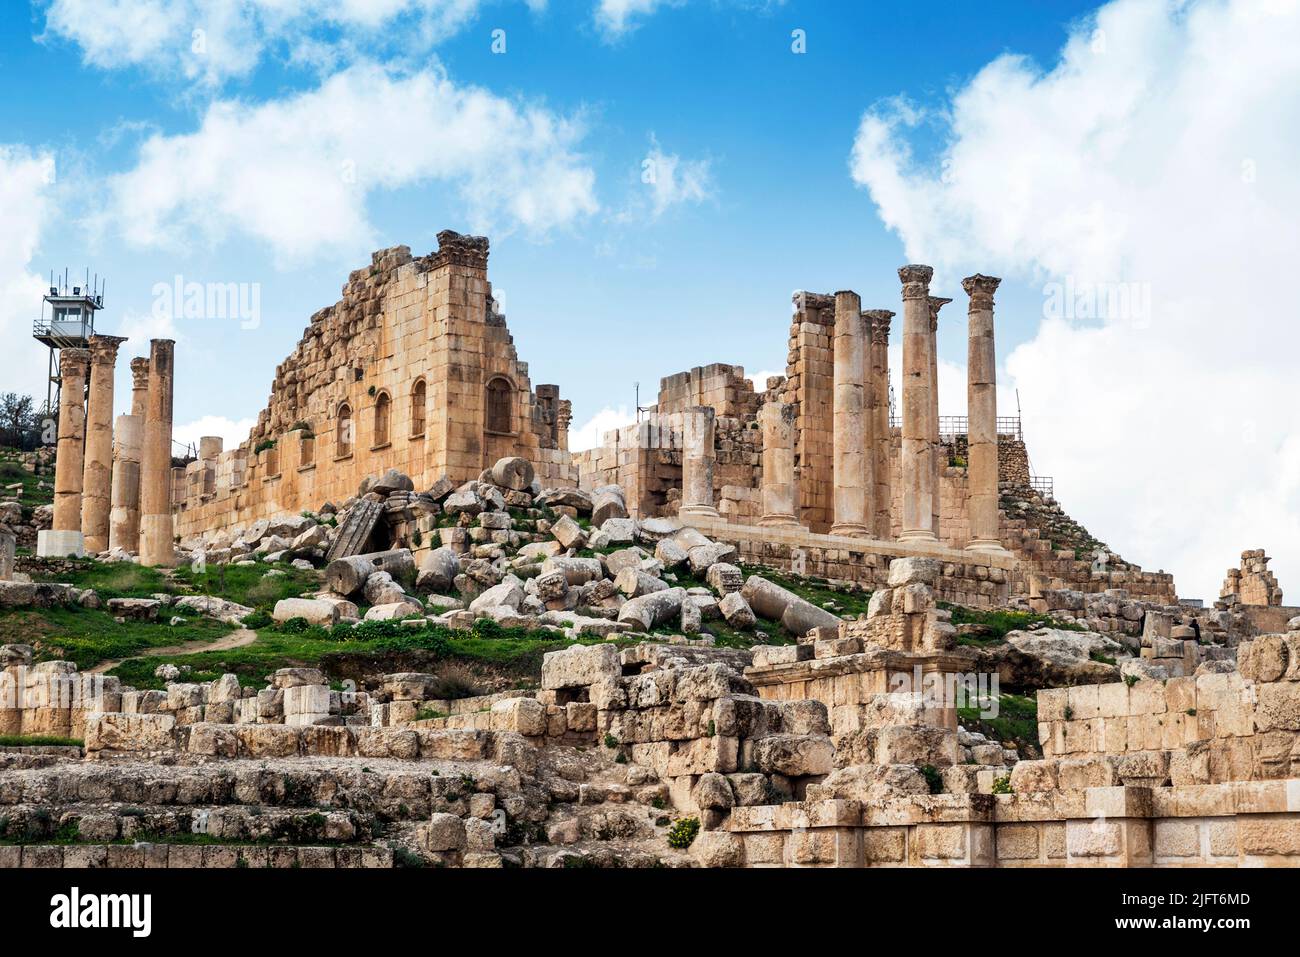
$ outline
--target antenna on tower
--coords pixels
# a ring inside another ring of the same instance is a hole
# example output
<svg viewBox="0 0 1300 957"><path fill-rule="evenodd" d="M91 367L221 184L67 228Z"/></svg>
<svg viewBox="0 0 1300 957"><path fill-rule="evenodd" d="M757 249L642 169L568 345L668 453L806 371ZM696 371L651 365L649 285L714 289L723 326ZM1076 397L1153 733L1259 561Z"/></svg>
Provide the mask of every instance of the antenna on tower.
<svg viewBox="0 0 1300 957"><path fill-rule="evenodd" d="M86 268L84 285L69 287L68 270L66 266L59 285L55 272L50 270L50 284L43 300L40 317L33 324L33 337L49 349L47 395L41 416L57 418L61 385L61 375L59 367L59 351L66 348L87 348L91 337L95 334L96 313L103 307L103 290L96 272L92 288L90 269ZM45 307L46 303L50 308L47 316Z"/></svg>

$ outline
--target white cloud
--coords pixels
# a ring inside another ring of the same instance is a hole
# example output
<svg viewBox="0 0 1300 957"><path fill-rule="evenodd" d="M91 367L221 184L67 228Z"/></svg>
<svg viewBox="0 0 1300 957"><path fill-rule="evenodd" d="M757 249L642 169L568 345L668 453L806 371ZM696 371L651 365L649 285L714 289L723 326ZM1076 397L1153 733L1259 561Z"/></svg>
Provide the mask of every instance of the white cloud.
<svg viewBox="0 0 1300 957"><path fill-rule="evenodd" d="M132 310L124 313L117 324L117 330L114 334L126 337L132 344L141 343L140 350L146 350L150 339L170 339L179 343L183 337L178 331L174 318L171 314L141 313Z"/></svg>
<svg viewBox="0 0 1300 957"><path fill-rule="evenodd" d="M1293 174L1300 127L1286 120L1300 114L1300 8L1290 0L1166 3L1118 0L1075 29L1050 71L1011 55L993 60L934 115L894 101L865 115L850 162L854 178L869 189L883 221L901 236L908 256L957 277L977 269L1029 282L1147 293L1150 309L1114 309L1099 317L1047 315L1055 305L1045 289L1044 317L1034 338L1015 349L1005 364L1025 403L1027 439L1038 471L1054 475L1063 506L1127 558L1175 572L1181 594L1210 599L1244 547L1269 549L1283 587L1300 588L1300 418L1294 398L1293 358L1300 345L1300 329L1289 318L1285 283L1300 256L1300 183ZM923 123L935 123L944 146L933 165L914 158L909 139Z"/></svg>
<svg viewBox="0 0 1300 957"><path fill-rule="evenodd" d="M232 449L248 439L250 432L257 419L249 418L234 420L222 416L208 415L187 423L173 426L173 440L183 445L193 444L196 448L201 438L211 436L220 436L224 441L224 450Z"/></svg>
<svg viewBox="0 0 1300 957"><path fill-rule="evenodd" d="M469 86L458 86L436 68L405 76L365 63L332 76L316 90L259 104L226 99L211 104L196 132L176 136L151 135L142 145L137 167L110 180L111 202L99 225L114 224L131 243L142 246L176 246L187 236L216 243L238 233L266 242L283 260L302 260L323 252L348 253L373 247L376 238L365 205L371 192L436 181L448 184L459 194L472 229L500 234L516 227L538 234L595 212L594 171L575 150L583 132L580 121Z"/></svg>
<svg viewBox="0 0 1300 957"><path fill-rule="evenodd" d="M610 40L618 38L633 30L639 25L637 21L653 14L662 7L680 6L686 0L599 0L595 13L596 24Z"/></svg>
<svg viewBox="0 0 1300 957"><path fill-rule="evenodd" d="M33 321L39 317L46 281L32 269L34 255L53 213L53 186L54 158L51 154L34 151L25 146L0 144L0 223L5 224L0 230L0 338L25 359L5 362L0 390L31 394L40 406L46 398L46 375L45 348L31 339Z"/></svg>
<svg viewBox="0 0 1300 957"><path fill-rule="evenodd" d="M277 53L287 60L327 67L384 51L415 56L466 28L478 15L482 0L208 0L52 0L46 10L44 39L53 36L72 41L82 49L84 62L100 69L141 68L161 77L178 77L211 87L249 75L267 54Z"/></svg>
<svg viewBox="0 0 1300 957"><path fill-rule="evenodd" d="M617 41L635 30L647 19L662 10L683 7L688 0L597 0L594 18L597 26L607 41ZM733 7L761 12L782 6L786 0L712 0L715 6Z"/></svg>
<svg viewBox="0 0 1300 957"><path fill-rule="evenodd" d="M714 198L714 186L710 159L685 160L675 153L667 153L662 150L656 137L651 134L651 147L641 164L641 182L649 192L648 209L651 218L657 218L671 207L688 203L698 204Z"/></svg>
<svg viewBox="0 0 1300 957"><path fill-rule="evenodd" d="M603 408L579 428L569 432L569 449L575 453L598 447L605 432L614 430L634 422L635 416L627 406L620 405L616 408L611 406Z"/></svg>
<svg viewBox="0 0 1300 957"><path fill-rule="evenodd" d="M749 374L747 377L752 383L756 392L765 392L767 387L767 378L779 376L783 377L787 374L784 368L778 371L776 370L762 370Z"/></svg>

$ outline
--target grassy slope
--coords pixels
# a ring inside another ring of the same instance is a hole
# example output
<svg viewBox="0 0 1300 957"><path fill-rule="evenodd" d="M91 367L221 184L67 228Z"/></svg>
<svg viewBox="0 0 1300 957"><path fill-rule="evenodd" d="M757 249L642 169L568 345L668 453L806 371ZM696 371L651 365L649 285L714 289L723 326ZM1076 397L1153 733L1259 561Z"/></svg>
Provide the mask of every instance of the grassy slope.
<svg viewBox="0 0 1300 957"><path fill-rule="evenodd" d="M437 660L472 662L513 675L538 675L543 653L570 643L544 632L499 629L484 621L472 632L431 628L419 630L371 628L361 633L342 630L336 635L319 628L299 632L257 624L258 641L240 648L160 658L148 651L193 640L216 640L232 627L188 614L183 624L168 625L171 615L164 610L159 623L117 622L104 610L69 608L0 611L0 642L37 642L40 659L67 658L85 669L103 660L145 655L121 664L111 672L138 688L163 687L152 673L163 661L191 667L196 681L231 672L258 686L268 674L281 667L318 664L327 654L388 655L405 651L432 652ZM218 595L268 614L279 599L312 592L321 588L321 573L276 566L285 574L266 577L269 566L213 566L200 575L185 567L168 571L86 560L71 573L46 577L95 590L102 598L197 594ZM859 589L845 590L826 581L750 567L743 574L758 573L835 614L855 616L866 612L871 593ZM953 607L953 623L980 625L980 635L960 638L961 643L985 644L1002 640L1009 630L1055 623L1043 616L1007 611L982 611ZM755 632L735 630L720 619L703 623L720 646L746 648L756 642ZM777 623L760 619L757 625L768 643L781 644L791 641ZM687 572L678 572L676 584L686 587L707 586L706 581ZM661 635L677 634L676 626L659 629Z"/></svg>

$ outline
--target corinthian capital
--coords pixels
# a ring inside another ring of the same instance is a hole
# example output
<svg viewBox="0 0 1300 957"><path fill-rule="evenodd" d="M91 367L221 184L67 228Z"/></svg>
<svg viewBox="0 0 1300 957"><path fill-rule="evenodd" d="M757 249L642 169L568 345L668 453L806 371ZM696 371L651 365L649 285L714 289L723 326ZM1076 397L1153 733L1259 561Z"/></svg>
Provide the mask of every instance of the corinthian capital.
<svg viewBox="0 0 1300 957"><path fill-rule="evenodd" d="M938 319L939 312L942 307L952 301L950 298L928 296L927 301L929 309L931 333L937 331Z"/></svg>
<svg viewBox="0 0 1300 957"><path fill-rule="evenodd" d="M136 389L143 389L147 388L150 370L150 364L148 358L144 357L136 357L131 360L130 364L130 368L133 378L133 387Z"/></svg>
<svg viewBox="0 0 1300 957"><path fill-rule="evenodd" d="M873 344L888 345L891 321L895 314L893 311L882 309L864 310L862 315L868 323Z"/></svg>
<svg viewBox="0 0 1300 957"><path fill-rule="evenodd" d="M62 348L59 352L59 360L60 374L64 376L85 377L87 372L91 355L90 350L79 348Z"/></svg>
<svg viewBox="0 0 1300 957"><path fill-rule="evenodd" d="M986 276L978 273L962 280L962 287L970 298L970 309L991 309L993 305L993 297L1001 281L1001 278Z"/></svg>
<svg viewBox="0 0 1300 957"><path fill-rule="evenodd" d="M902 299L925 298L928 294L928 287L933 275L933 270L930 266L914 264L910 264L899 268L898 273L902 286Z"/></svg>
<svg viewBox="0 0 1300 957"><path fill-rule="evenodd" d="M115 364L120 344L127 341L126 337L121 337L105 335L95 335L89 338L91 361L95 364L106 364L111 366Z"/></svg>

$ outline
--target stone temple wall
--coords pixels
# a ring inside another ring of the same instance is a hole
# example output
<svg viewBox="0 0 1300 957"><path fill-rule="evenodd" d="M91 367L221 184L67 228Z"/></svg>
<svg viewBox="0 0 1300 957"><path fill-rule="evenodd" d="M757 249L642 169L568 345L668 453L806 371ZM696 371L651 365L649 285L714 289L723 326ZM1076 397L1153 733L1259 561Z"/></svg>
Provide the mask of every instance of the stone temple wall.
<svg viewBox="0 0 1300 957"><path fill-rule="evenodd" d="M222 452L219 440L204 441L197 460L186 467L174 496L177 534L182 536L342 501L355 494L361 480L393 467L411 476L418 488L428 488L445 474L457 483L473 478L502 456L519 455L532 461L542 486L571 486L577 483L566 443L571 410L555 385L531 386L527 363L519 359L504 317L496 311L487 277L488 240L443 231L437 252L414 259L405 246L375 252L370 267L351 273L339 302L314 314L295 351L277 368L269 400L245 444Z"/></svg>

